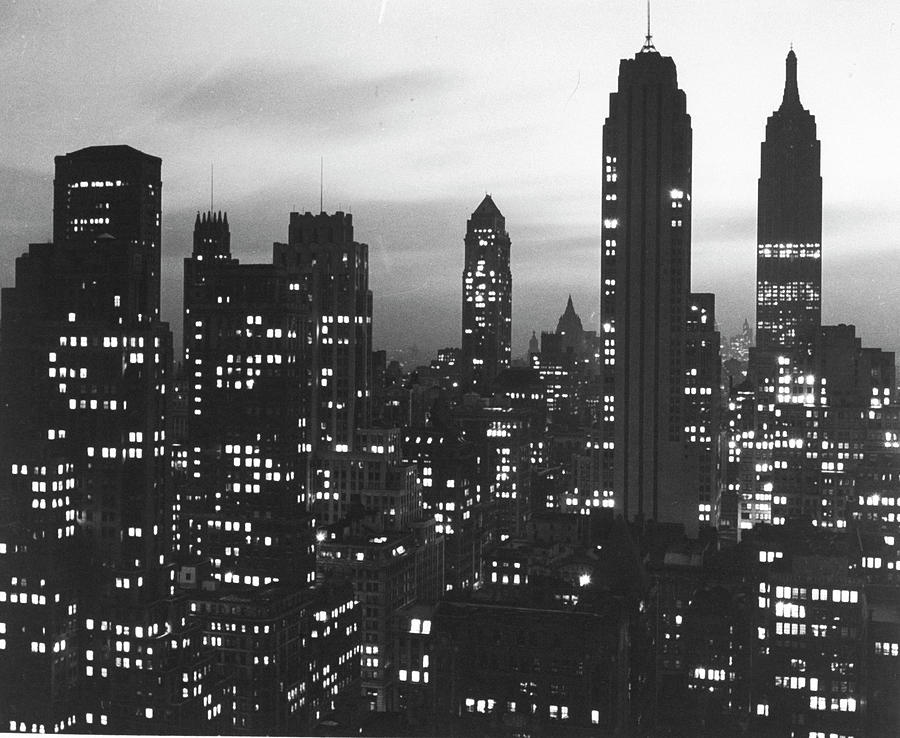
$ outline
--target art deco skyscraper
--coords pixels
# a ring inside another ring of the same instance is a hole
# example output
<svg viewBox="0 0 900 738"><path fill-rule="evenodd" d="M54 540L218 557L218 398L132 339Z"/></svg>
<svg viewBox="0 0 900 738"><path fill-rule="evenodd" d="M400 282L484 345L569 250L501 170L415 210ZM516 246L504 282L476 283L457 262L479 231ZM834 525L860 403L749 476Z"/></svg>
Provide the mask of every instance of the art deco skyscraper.
<svg viewBox="0 0 900 738"><path fill-rule="evenodd" d="M510 239L505 227L505 219L490 196L486 195L468 221L465 239L465 264L463 274L462 327L462 373L470 389L481 392L487 391L490 385L501 370L509 366L511 350L511 313L512 291L510 267Z"/></svg>
<svg viewBox="0 0 900 738"><path fill-rule="evenodd" d="M800 103L797 82L797 58L792 49L787 55L785 88L781 105L767 120L765 141L761 144L761 168L758 186L757 313L757 348L766 352L789 355L794 360L807 365L821 324L821 272L822 182L820 174L820 143L817 139L815 118Z"/></svg>
<svg viewBox="0 0 900 738"><path fill-rule="evenodd" d="M740 472L730 489L740 490L741 508L737 524L744 529L759 523L785 524L788 520L802 518L824 523L820 485L823 477L819 454L828 447L822 440L825 407L829 397L822 383L821 328L821 273L822 183L820 172L820 143L817 139L815 119L800 103L797 82L797 58L792 49L787 56L784 92L780 107L767 119L765 140L761 146L761 168L758 186L757 325L756 347L750 349L751 409L738 405L734 428L741 428L745 439L731 438L732 459L739 462Z"/></svg>
<svg viewBox="0 0 900 738"><path fill-rule="evenodd" d="M675 63L657 52L649 37L635 58L621 60L617 92L610 95L610 111L603 128L604 175L602 212L601 303L603 362L602 504L632 519L636 515L664 522L682 522L693 530L697 523L697 484L685 470L684 359L690 279L691 173L692 133L684 92L678 88Z"/></svg>

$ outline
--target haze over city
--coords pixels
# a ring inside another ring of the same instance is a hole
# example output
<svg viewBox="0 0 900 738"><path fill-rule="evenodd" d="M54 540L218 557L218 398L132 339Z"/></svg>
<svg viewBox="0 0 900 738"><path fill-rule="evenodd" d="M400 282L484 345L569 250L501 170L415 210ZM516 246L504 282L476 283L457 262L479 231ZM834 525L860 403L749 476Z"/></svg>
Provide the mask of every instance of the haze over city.
<svg viewBox="0 0 900 738"><path fill-rule="evenodd" d="M0 53L6 101L0 121L0 171L5 187L0 209L0 282L11 284L14 259L29 242L49 240L53 155L101 142L129 144L163 158L163 315L180 339L181 261L189 252L194 214L210 206L210 163L215 167L214 208L229 211L235 254L247 262L269 258L273 241L284 240L290 210L319 212L320 157L324 158L325 211L352 210L358 239L369 244L375 308L375 345L391 349L415 343L426 350L459 343L460 279L466 218L489 191L506 217L512 243L513 355L523 355L531 330L552 329L570 292L587 328L597 326L602 129L620 60L641 48L646 10L642 2L502 3L385 2L273 3L11 3L0 10ZM890 74L900 63L896 4L833 2L745 3L657 2L652 7L654 42L661 53L675 57L693 128L693 287L717 293L718 320L725 335L736 333L745 316L753 322L756 199L759 153L766 118L781 99L784 55L791 44L798 53L801 102L815 114L822 147L824 194L823 257L823 321L855 323L865 344L900 349L894 325L900 270L895 258L900 223L895 132L900 103L886 94Z"/></svg>

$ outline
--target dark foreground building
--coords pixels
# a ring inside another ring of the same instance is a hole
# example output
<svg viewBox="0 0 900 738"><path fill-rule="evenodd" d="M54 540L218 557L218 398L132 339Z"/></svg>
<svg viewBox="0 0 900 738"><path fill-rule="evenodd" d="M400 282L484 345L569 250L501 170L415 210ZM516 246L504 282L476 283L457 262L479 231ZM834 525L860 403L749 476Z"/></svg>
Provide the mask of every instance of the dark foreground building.
<svg viewBox="0 0 900 738"><path fill-rule="evenodd" d="M57 159L54 205L54 244L34 244L16 263L16 287L3 289L0 367L2 445L0 449L0 492L5 513L0 546L0 619L6 631L1 657L4 675L0 705L3 728L16 731L215 732L228 710L201 645L200 629L185 619L185 601L176 594L169 549L171 538L169 455L165 424L171 343L168 327L159 322L159 204L160 160L125 146L88 148Z"/></svg>
<svg viewBox="0 0 900 738"><path fill-rule="evenodd" d="M610 95L610 111L603 128L603 218L601 268L602 391L603 399L602 496L614 500L615 510L629 519L638 516L685 525L689 531L697 531L697 475L686 468L684 370L688 302L690 290L692 130L684 93L678 86L674 61L656 51L649 38L634 58L620 61L618 90Z"/></svg>
<svg viewBox="0 0 900 738"><path fill-rule="evenodd" d="M525 604L518 600L442 602L435 613L431 676L434 680L434 734L551 735L582 736L613 735L628 723L628 646L627 617L619 601L611 599L597 607L569 608L561 604Z"/></svg>

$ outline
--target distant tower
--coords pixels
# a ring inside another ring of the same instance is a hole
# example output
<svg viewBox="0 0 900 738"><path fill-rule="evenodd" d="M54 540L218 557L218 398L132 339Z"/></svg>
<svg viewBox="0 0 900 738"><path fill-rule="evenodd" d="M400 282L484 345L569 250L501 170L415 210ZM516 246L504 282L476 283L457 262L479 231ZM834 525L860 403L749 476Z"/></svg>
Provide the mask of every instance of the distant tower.
<svg viewBox="0 0 900 738"><path fill-rule="evenodd" d="M226 213L210 211L202 214L198 212L195 222L193 237L194 241L193 256L196 261L216 261L227 260L231 258L230 243L230 230Z"/></svg>
<svg viewBox="0 0 900 738"><path fill-rule="evenodd" d="M755 391L751 412L737 412L746 418L740 432L747 441L735 436L730 444L741 452L732 459L740 465L738 526L746 527L762 523L781 525L792 519L812 519L817 526L830 524L823 513L836 509L822 504L821 491L827 488L824 457L829 441L823 441L824 420L835 412L827 409L834 376L824 383L823 362L831 349L821 350L821 272L822 182L820 174L820 143L817 139L815 119L800 103L797 84L797 58L792 49L786 57L786 76L782 104L767 120L765 141L761 144L761 167L758 188L758 212L756 346L750 349L748 374ZM846 337L840 332L825 337L847 347ZM844 493L830 496L835 501Z"/></svg>
<svg viewBox="0 0 900 738"><path fill-rule="evenodd" d="M685 470L684 360L690 280L691 172L692 132L684 92L678 88L675 63L655 50L648 33L647 43L634 58L620 61L618 90L610 96L610 111L603 128L604 181L603 196L601 327L603 346L603 446L601 503L632 519L635 515L664 522L684 523L691 531L697 527L697 484Z"/></svg>
<svg viewBox="0 0 900 738"><path fill-rule="evenodd" d="M749 347L753 342L753 332L750 326L747 318L745 318L742 329L741 334L742 340L746 341L746 345L749 349Z"/></svg>
<svg viewBox="0 0 900 738"><path fill-rule="evenodd" d="M765 141L761 144L761 168L758 186L757 315L757 350L790 355L802 365L807 365L821 324L821 272L822 182L820 174L820 143L817 139L815 119L800 103L797 84L797 58L792 49L787 55L785 88L781 106L768 118Z"/></svg>
<svg viewBox="0 0 900 738"><path fill-rule="evenodd" d="M505 219L490 196L486 195L468 221L465 239L465 264L463 272L462 333L462 370L465 381L474 391L486 393L498 373L509 366L511 350L511 311L512 291L510 265L510 239L505 226Z"/></svg>
<svg viewBox="0 0 900 738"><path fill-rule="evenodd" d="M195 377L195 372L202 369L193 366L195 358L193 350L198 340L199 331L195 330L194 303L204 300L206 275L213 264L233 263L230 248L230 232L227 214L210 212L196 215L193 237L193 250L191 256L184 260L184 290L183 301L184 311L183 338L185 361L188 371L188 376Z"/></svg>
<svg viewBox="0 0 900 738"><path fill-rule="evenodd" d="M564 312L559 319L556 330L556 334L560 337L560 346L563 352L571 351L577 354L581 352L584 336L583 324L580 317L575 311L571 295L569 295L566 307Z"/></svg>

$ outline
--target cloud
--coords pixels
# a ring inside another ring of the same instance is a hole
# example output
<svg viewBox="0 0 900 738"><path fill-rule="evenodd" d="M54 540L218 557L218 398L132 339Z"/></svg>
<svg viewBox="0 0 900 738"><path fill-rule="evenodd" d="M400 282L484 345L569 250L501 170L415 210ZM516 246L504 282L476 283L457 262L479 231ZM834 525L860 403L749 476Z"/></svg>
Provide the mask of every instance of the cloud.
<svg viewBox="0 0 900 738"><path fill-rule="evenodd" d="M373 127L381 125L385 116L395 115L401 108L414 109L422 104L422 100L451 88L454 79L442 71L422 69L377 75L358 74L348 69L337 70L315 64L277 64L249 61L218 69L204 75L194 72L176 74L161 84L146 87L143 101L148 107L161 109L160 119L180 125L191 124L209 128L226 126L259 130L288 130L297 132L310 129L327 130L331 135L349 136L372 132Z"/></svg>

